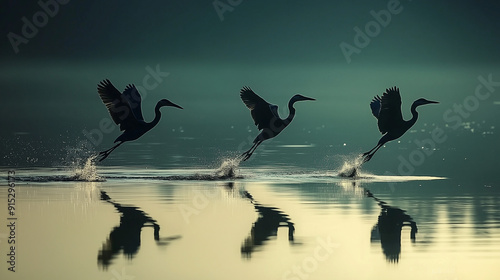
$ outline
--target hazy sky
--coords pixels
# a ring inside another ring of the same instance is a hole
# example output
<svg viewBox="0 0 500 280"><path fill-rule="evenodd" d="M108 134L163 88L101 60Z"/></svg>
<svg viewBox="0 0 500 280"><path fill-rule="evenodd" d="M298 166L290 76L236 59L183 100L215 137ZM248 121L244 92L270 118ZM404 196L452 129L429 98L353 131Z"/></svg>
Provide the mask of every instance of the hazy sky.
<svg viewBox="0 0 500 280"><path fill-rule="evenodd" d="M95 128L101 119L108 116L96 93L96 84L107 77L121 90L130 82L141 86L153 68L163 74L153 88L143 93L143 111L147 121L153 118L153 107L157 100L167 97L187 110L163 109L164 117L157 132L166 137L172 137L172 129L183 130L189 137L214 139L221 138L245 139L256 132L248 112L237 95L242 85L250 86L267 100L280 106L280 114L286 115L285 103L296 92L319 99L317 103L297 104L297 118L287 132L292 139L282 138L284 142L331 141L336 146L353 140L357 151L371 148L380 136L368 105L373 96L394 85L401 87L404 117L409 118L409 106L414 99L424 97L441 101L440 107L426 107L422 109L421 124L445 126L442 114L474 92L479 76L493 75L493 80L500 80L498 47L500 43L500 4L496 1L367 1L249 1L243 0L193 1L72 1L54 6L55 1L23 2L8 0L0 3L1 52L0 81L3 99L1 106L1 138L16 142L19 132L39 135L43 140L55 135L82 135L82 130ZM489 99L468 121L490 121L496 117L497 106L491 105L497 100ZM106 137L107 145L117 136L116 132ZM322 132L309 138L307 133ZM228 148L235 149L237 142Z"/></svg>
<svg viewBox="0 0 500 280"><path fill-rule="evenodd" d="M44 9L36 2L3 1L1 7L2 57L15 60L36 58L93 59L109 60L124 59L138 60L147 58L173 61L249 63L263 62L296 63L344 63L344 58L338 45L342 42L353 44L355 26L364 31L367 24L374 19L371 13L396 7L386 27L381 27L379 33L353 62L380 61L410 62L463 64L468 63L493 63L499 60L496 49L500 42L500 23L497 19L500 5L497 1L358 1L283 1L246 1L242 0L196 1L129 1L125 4L121 1L67 1L67 5L58 5L58 12L46 19L38 13ZM33 15L40 26L36 34L28 43L19 45L19 52L16 56L7 36L11 32L22 36L23 16L33 23ZM55 10L50 4L48 9Z"/></svg>

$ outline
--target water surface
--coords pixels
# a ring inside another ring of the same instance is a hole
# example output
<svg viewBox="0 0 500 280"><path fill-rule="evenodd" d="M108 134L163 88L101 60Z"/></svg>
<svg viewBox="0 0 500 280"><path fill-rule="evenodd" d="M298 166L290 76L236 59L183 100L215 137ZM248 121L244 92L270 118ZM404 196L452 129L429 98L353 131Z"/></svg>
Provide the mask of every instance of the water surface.
<svg viewBox="0 0 500 280"><path fill-rule="evenodd" d="M0 274L8 279L44 279L59 278L84 279L155 279L159 277L179 279L323 279L400 279L403 274L408 279L495 279L500 271L497 264L500 259L500 209L497 203L500 193L496 187L462 182L449 178L422 176L381 176L365 173L358 179L338 178L333 170L307 170L291 167L286 170L267 168L256 169L244 168L237 169L235 178L216 177L214 169L170 169L97 167L100 180L93 182L68 180L74 175L71 171L50 168L22 169L16 171L17 219L17 273L10 273L4 263ZM0 194L1 203L8 197L5 189ZM3 253L7 246L5 237L0 244ZM8 218L3 210L0 217L4 222Z"/></svg>

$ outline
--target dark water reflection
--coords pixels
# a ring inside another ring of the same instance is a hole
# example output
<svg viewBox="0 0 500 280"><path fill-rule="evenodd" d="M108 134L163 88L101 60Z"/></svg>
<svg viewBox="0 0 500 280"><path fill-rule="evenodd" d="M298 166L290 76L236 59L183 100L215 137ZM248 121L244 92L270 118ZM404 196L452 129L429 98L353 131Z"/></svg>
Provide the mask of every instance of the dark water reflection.
<svg viewBox="0 0 500 280"><path fill-rule="evenodd" d="M139 249L141 242L141 232L144 227L154 227L154 233L153 237L158 246L166 246L173 240L180 238L180 236L169 237L165 238L160 238L160 225L146 213L133 206L123 206L120 204L113 201L105 191L101 191L100 199L113 205L120 214L120 222L119 226L115 226L102 246L98 253L98 264L106 270L113 260L121 251L127 258L132 259Z"/></svg>
<svg viewBox="0 0 500 280"><path fill-rule="evenodd" d="M388 205L387 203L374 196L369 190L366 190L366 196L372 198L377 202L381 209L377 224L372 228L370 240L373 243L380 242L382 247L383 252L388 262L398 262L400 257L401 249L401 232L403 227L407 226L411 228L410 237L413 242L415 241L418 230L416 223L411 216L405 213L406 211L399 208Z"/></svg>
<svg viewBox="0 0 500 280"><path fill-rule="evenodd" d="M256 221L252 223L252 227L249 234L242 243L241 248L241 257L248 259L252 258L252 253L259 250L259 247L263 246L265 242L273 237L277 237L277 232L280 227L284 227L288 228L288 239L290 244L294 244L294 235L295 229L294 224L291 220L288 215L276 207L270 206L265 206L257 202L254 198L248 191L244 190L238 195L242 198L250 202L258 214L258 217ZM228 182L223 185L227 192L231 193L235 192L235 182Z"/></svg>
<svg viewBox="0 0 500 280"><path fill-rule="evenodd" d="M262 205L255 201L252 195L245 190L244 195L254 206L259 215L257 221L254 222L249 235L242 244L241 249L242 257L251 258L251 254L261 246L263 245L265 241L273 237L277 236L278 227L288 227L288 239L291 244L293 244L295 227L293 222L290 220L289 216L275 207L270 207Z"/></svg>

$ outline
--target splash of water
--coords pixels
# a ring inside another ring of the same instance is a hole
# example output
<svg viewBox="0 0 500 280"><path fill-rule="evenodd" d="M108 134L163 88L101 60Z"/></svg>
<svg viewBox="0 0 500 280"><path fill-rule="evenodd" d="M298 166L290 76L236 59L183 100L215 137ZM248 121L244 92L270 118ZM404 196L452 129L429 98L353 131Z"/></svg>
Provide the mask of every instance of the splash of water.
<svg viewBox="0 0 500 280"><path fill-rule="evenodd" d="M354 178L359 176L360 174L361 167L363 163L363 158L360 156L355 157L357 158L352 159L352 158L348 159L348 158L345 159L342 167L337 171L337 175L340 177L345 177Z"/></svg>
<svg viewBox="0 0 500 280"><path fill-rule="evenodd" d="M97 156L94 150L94 148L89 141L81 141L74 145L69 145L63 148L66 152L65 158L61 158L60 164L66 170L71 173L73 173L65 178L61 177L56 179L74 181L87 181L91 182L100 181L106 181L103 177L98 176L97 173L96 160Z"/></svg>
<svg viewBox="0 0 500 280"><path fill-rule="evenodd" d="M220 166L221 167L216 168L215 175L220 178L233 178L237 177L237 173L241 159L237 157L237 158L224 158Z"/></svg>
<svg viewBox="0 0 500 280"><path fill-rule="evenodd" d="M97 167L95 163L95 158L96 160L97 155L90 155L92 156L88 157L83 165L76 164L73 168L75 174L74 177L76 180L85 181L95 182L96 181L101 181L104 179L103 178L97 175Z"/></svg>

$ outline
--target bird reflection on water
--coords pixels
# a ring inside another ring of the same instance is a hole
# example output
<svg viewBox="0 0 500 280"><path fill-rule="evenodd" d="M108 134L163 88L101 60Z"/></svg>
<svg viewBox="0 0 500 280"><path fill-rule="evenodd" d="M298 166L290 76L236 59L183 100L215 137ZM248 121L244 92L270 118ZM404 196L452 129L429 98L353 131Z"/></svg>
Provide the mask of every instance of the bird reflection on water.
<svg viewBox="0 0 500 280"><path fill-rule="evenodd" d="M395 263L399 262L401 251L401 236L402 228L406 226L411 227L410 238L413 243L416 241L416 235L418 231L417 224L410 215L406 214L406 211L396 207L388 205L386 202L373 195L371 191L362 187L359 181L355 180L343 180L337 183L337 184L343 188L351 188L355 191L361 191L363 196L374 199L381 208L377 223L372 228L370 236L371 243L380 243L383 252L388 262Z"/></svg>
<svg viewBox="0 0 500 280"><path fill-rule="evenodd" d="M116 257L123 249L123 254L132 259L139 249L141 241L141 231L143 227L154 227L154 239L158 246L166 246L173 240L180 238L180 236L169 237L165 238L160 238L160 227L155 220L136 207L130 206L124 206L111 200L105 191L101 191L101 200L105 201L113 205L121 215L120 220L120 225L113 228L109 235L109 236L102 246L98 253L98 264L102 266L105 270L111 263L113 258Z"/></svg>
<svg viewBox="0 0 500 280"><path fill-rule="evenodd" d="M400 257L401 249L401 231L404 226L408 226L411 228L410 237L413 243L415 241L418 230L416 223L413 221L412 217L405 213L405 211L399 208L391 206L376 197L368 190L365 191L366 196L374 199L380 205L381 209L377 224L372 229L370 240L373 243L380 241L384 255L385 255L388 262L398 262Z"/></svg>
<svg viewBox="0 0 500 280"><path fill-rule="evenodd" d="M264 206L256 202L251 194L245 191L241 194L243 198L250 200L259 215L257 219L253 224L250 232L247 238L243 242L241 249L242 257L249 259L254 251L258 250L259 247L264 245L264 242L270 239L270 237L277 236L278 227L288 227L288 239L291 244L294 244L294 234L295 228L288 215L275 207ZM228 182L225 188L231 192L234 188L234 182Z"/></svg>

